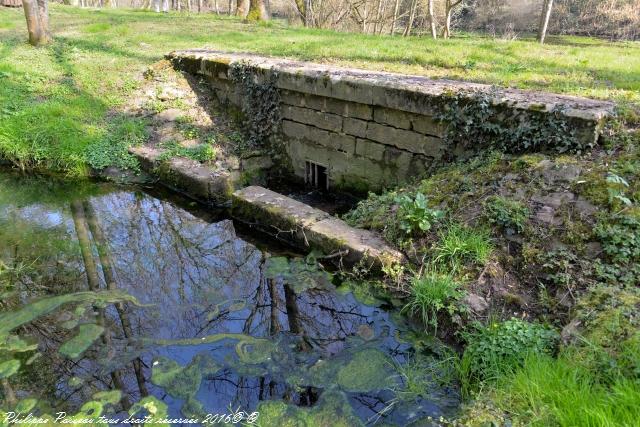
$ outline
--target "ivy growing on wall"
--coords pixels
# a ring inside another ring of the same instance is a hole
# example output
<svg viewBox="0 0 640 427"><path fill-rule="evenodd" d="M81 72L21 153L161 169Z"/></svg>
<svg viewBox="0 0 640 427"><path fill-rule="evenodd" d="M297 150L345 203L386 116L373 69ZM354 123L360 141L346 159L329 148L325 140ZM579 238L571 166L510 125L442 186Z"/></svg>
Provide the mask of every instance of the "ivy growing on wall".
<svg viewBox="0 0 640 427"><path fill-rule="evenodd" d="M445 100L437 108L435 118L447 125L445 139L455 145L460 145L467 149L493 148L508 153L519 153L535 151L553 151L558 153L575 152L590 148L580 143L575 134L575 130L563 114L563 108L557 106L549 113L533 111L523 111L512 108L503 103L495 103L496 95L477 92L470 93L458 92L445 95Z"/></svg>
<svg viewBox="0 0 640 427"><path fill-rule="evenodd" d="M254 72L248 64L242 62L231 64L229 71L229 77L236 87L241 99L241 107L246 126L245 130L250 144L255 147L266 147L270 137L275 132L280 120L280 113L279 108L280 100L279 93L275 85L276 73L272 71L269 81L262 83L257 83L254 78Z"/></svg>

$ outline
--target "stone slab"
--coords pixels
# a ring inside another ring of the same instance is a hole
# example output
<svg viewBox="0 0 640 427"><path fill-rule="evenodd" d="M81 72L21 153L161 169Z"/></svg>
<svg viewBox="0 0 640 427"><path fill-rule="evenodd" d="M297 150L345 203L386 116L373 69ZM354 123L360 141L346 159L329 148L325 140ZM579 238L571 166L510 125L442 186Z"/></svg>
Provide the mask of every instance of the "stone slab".
<svg viewBox="0 0 640 427"><path fill-rule="evenodd" d="M238 219L258 226L268 232L302 247L322 250L326 254L339 254L340 263L350 266L361 262L374 269L379 269L384 266L405 261L404 255L390 246L377 233L352 227L340 219L331 216L325 212L280 194L259 186L251 186L234 192L232 202L232 215Z"/></svg>
<svg viewBox="0 0 640 427"><path fill-rule="evenodd" d="M236 179L233 174L226 171L215 170L194 160L183 158L174 158L167 160L162 160L163 150L147 146L130 147L129 152L135 156L140 162L142 169L146 172L154 176L163 184L201 202L218 206L226 205L230 202Z"/></svg>

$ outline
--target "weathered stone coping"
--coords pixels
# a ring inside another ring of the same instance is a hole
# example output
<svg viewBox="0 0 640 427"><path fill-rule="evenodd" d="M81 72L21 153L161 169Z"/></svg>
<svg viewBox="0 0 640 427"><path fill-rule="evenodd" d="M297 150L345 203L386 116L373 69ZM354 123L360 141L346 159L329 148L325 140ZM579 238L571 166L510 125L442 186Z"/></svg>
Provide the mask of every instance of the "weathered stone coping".
<svg viewBox="0 0 640 427"><path fill-rule="evenodd" d="M232 200L232 215L238 219L256 225L268 233L302 247L320 249L326 254L339 254L337 259L349 266L362 262L367 266L378 269L385 265L404 262L404 255L388 245L380 236L373 232L352 227L341 220L325 212L280 194L259 186L251 186L234 192Z"/></svg>
<svg viewBox="0 0 640 427"><path fill-rule="evenodd" d="M166 58L178 62L185 71L228 80L228 68L233 64L241 64L254 69L256 82L273 79L279 89L287 90L426 115L433 115L434 100L448 93L461 93L483 92L490 95L496 104L507 104L513 108L535 112L550 112L558 107L563 107L562 114L569 118L590 122L598 122L613 114L615 103L572 96L517 89L499 88L485 84L382 72L378 72L267 57L244 53L233 53L201 49L173 51Z"/></svg>
<svg viewBox="0 0 640 427"><path fill-rule="evenodd" d="M203 203L220 206L228 203L234 190L234 183L237 179L232 172L213 169L196 161L184 158L174 158L162 161L163 150L147 146L131 147L128 151L137 157L140 162L142 169L156 176L161 183Z"/></svg>

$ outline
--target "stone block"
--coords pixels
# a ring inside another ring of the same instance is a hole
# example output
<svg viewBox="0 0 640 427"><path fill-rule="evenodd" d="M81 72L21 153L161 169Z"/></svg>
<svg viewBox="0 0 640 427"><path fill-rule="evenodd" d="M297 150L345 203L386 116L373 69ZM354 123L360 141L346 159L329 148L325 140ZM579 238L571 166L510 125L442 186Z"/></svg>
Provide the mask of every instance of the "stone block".
<svg viewBox="0 0 640 427"><path fill-rule="evenodd" d="M347 134L352 135L363 138L366 137L367 129L367 122L362 120L351 118L343 118L343 132Z"/></svg>
<svg viewBox="0 0 640 427"><path fill-rule="evenodd" d="M410 166L414 154L394 147L388 146L385 149L383 156L383 163L388 167L395 169L399 173L404 173Z"/></svg>
<svg viewBox="0 0 640 427"><path fill-rule="evenodd" d="M276 86L280 89L282 89L320 96L330 97L332 90L328 75L325 73L309 70L301 71L302 72L290 73L276 73Z"/></svg>
<svg viewBox="0 0 640 427"><path fill-rule="evenodd" d="M373 97L373 91L371 85L347 75L335 75L330 80L331 84L329 94L324 96L357 103L371 105Z"/></svg>
<svg viewBox="0 0 640 427"><path fill-rule="evenodd" d="M345 252L341 260L343 264L352 265L361 263L375 270L391 265L405 262L404 255L390 246L378 235L370 231L354 228L336 217L330 217L311 224L306 234L313 245L328 253Z"/></svg>
<svg viewBox="0 0 640 427"><path fill-rule="evenodd" d="M382 161L384 157L385 150L388 146L368 140L359 138L356 140L356 144L355 155L362 156L374 160L378 161Z"/></svg>
<svg viewBox="0 0 640 427"><path fill-rule="evenodd" d="M406 112L398 110L393 110L385 108L376 107L374 110L374 121L378 123L389 125L396 128L407 129L407 130L411 128L411 115Z"/></svg>
<svg viewBox="0 0 640 427"><path fill-rule="evenodd" d="M283 133L288 137L300 140L305 140L329 149L334 150L351 155L355 152L355 137L348 135L340 134L321 129L315 127L285 120L283 123Z"/></svg>
<svg viewBox="0 0 640 427"><path fill-rule="evenodd" d="M232 215L240 220L256 224L264 230L282 239L287 240L301 247L318 249L327 254L341 253L337 259L340 264L351 265L362 263L374 269L380 269L385 266L406 262L404 255L389 245L375 232L355 228L350 226L343 221L315 208L262 187L252 186L234 192L232 200Z"/></svg>
<svg viewBox="0 0 640 427"><path fill-rule="evenodd" d="M442 140L438 138L403 129L399 129L383 125L377 123L369 122L367 128L366 138L368 139L382 143L386 145L391 145L410 152L424 154L431 157L437 158L441 158L444 151L444 144Z"/></svg>
<svg viewBox="0 0 640 427"><path fill-rule="evenodd" d="M282 108L281 114L283 118L298 122L312 125L317 127L335 132L342 132L342 117L333 114L321 112L315 110L287 105Z"/></svg>
<svg viewBox="0 0 640 427"><path fill-rule="evenodd" d="M445 134L446 126L442 123L437 121L430 116L422 115L413 115L411 122L413 130L420 133L427 135L435 136L440 138L444 138Z"/></svg>
<svg viewBox="0 0 640 427"><path fill-rule="evenodd" d="M368 105L329 98L325 98L325 111L347 117L365 120L371 120L373 116L372 107Z"/></svg>
<svg viewBox="0 0 640 427"><path fill-rule="evenodd" d="M308 139L309 131L311 127L307 125L295 122L288 120L282 120L282 128L283 134L287 137L297 139Z"/></svg>

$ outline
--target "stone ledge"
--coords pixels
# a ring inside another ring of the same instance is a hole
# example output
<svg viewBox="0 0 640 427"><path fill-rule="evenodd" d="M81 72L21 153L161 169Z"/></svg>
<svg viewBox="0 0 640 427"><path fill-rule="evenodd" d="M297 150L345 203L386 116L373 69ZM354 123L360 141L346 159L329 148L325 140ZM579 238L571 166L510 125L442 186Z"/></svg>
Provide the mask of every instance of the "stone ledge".
<svg viewBox="0 0 640 427"><path fill-rule="evenodd" d="M232 214L235 218L252 224L277 237L302 247L319 249L328 254L343 253L340 258L341 262L349 266L362 262L374 269L379 269L386 265L405 262L404 255L390 246L377 233L352 227L343 221L330 215L325 212L280 194L259 186L251 186L234 192L232 199Z"/></svg>
<svg viewBox="0 0 640 427"><path fill-rule="evenodd" d="M199 201L218 206L228 204L234 189L234 176L228 171L218 171L193 160L182 158L173 158L162 162L163 150L146 146L130 147L129 152L135 156L140 161L142 169L158 178L161 183Z"/></svg>
<svg viewBox="0 0 640 427"><path fill-rule="evenodd" d="M229 78L225 74L233 63L242 63L254 69L258 80L266 80L275 75L277 88L320 96L421 114L433 115L432 100L448 93L483 92L491 95L496 104L507 104L513 108L535 112L549 112L558 107L564 107L563 113L566 117L589 122L598 122L613 114L614 103L572 96L506 88L497 89L491 85L442 79L432 79L425 77L355 69L240 53L232 53L201 49L179 50L168 54L167 58L182 65L185 70L213 76L217 78Z"/></svg>

